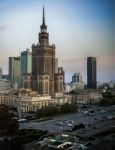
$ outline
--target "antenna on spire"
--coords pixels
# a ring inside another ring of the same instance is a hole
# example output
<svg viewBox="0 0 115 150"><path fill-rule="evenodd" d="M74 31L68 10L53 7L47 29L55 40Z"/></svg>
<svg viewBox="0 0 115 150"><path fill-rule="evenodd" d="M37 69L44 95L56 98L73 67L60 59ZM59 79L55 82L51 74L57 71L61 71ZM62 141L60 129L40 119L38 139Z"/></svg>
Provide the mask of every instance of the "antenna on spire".
<svg viewBox="0 0 115 150"><path fill-rule="evenodd" d="M43 4L43 24L45 24L45 9Z"/></svg>

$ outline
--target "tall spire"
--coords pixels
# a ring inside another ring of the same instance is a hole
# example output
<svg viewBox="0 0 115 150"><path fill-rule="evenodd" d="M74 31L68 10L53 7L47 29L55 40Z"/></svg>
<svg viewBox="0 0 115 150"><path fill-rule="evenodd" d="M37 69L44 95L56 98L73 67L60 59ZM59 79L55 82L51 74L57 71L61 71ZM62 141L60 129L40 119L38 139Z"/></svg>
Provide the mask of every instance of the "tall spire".
<svg viewBox="0 0 115 150"><path fill-rule="evenodd" d="M43 25L45 25L45 9L43 4Z"/></svg>
<svg viewBox="0 0 115 150"><path fill-rule="evenodd" d="M49 43L48 39L49 41L47 30L47 25L45 23L45 9L43 4L43 12L42 21L42 25L40 26L41 32L39 34L39 43L42 45L48 45L48 41Z"/></svg>
<svg viewBox="0 0 115 150"><path fill-rule="evenodd" d="M42 19L42 23L41 27L42 31L45 31L46 33L47 27L45 23L45 9L43 4L43 14Z"/></svg>

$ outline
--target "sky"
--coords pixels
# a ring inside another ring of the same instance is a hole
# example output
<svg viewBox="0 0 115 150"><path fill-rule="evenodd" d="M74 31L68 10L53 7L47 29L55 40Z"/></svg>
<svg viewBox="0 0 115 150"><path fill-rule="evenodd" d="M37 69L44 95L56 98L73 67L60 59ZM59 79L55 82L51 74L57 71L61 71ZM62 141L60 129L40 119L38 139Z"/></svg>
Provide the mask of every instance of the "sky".
<svg viewBox="0 0 115 150"><path fill-rule="evenodd" d="M25 51L27 47L31 49L32 42L37 43L38 41L38 34L40 31L40 26L42 22L42 14L43 4L45 7L45 18L48 28L50 44L56 44L56 56L59 61L59 66L63 67L65 71L65 76L66 82L70 82L73 74L76 72L81 72L83 76L83 79L86 83L87 77L87 56L97 57L97 81L102 82L108 82L115 79L115 17L115 0L0 0L0 67L2 67L4 74L8 73L8 57L19 56L21 51Z"/></svg>

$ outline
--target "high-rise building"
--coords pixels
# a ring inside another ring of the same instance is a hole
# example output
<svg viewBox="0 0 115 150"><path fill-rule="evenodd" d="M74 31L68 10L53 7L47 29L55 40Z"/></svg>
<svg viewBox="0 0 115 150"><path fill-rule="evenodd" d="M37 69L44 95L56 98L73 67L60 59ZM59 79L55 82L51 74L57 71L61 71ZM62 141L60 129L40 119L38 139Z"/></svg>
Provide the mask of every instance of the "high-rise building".
<svg viewBox="0 0 115 150"><path fill-rule="evenodd" d="M54 86L55 84L55 93L63 93L64 88L63 90L64 86L63 88L64 82L64 72L62 67L58 67L58 71L55 75L55 79L54 82L55 80Z"/></svg>
<svg viewBox="0 0 115 150"><path fill-rule="evenodd" d="M72 82L82 82L82 76L80 72L76 73L74 73L74 75L72 77Z"/></svg>
<svg viewBox="0 0 115 150"><path fill-rule="evenodd" d="M96 89L97 85L97 81L96 72L96 58L94 57L88 57L87 60L87 88L92 89Z"/></svg>
<svg viewBox="0 0 115 150"><path fill-rule="evenodd" d="M23 84L24 80L24 76L28 74L31 74L32 72L32 52L28 49L25 51L21 52L20 60L21 62L21 87L24 87L24 82Z"/></svg>
<svg viewBox="0 0 115 150"><path fill-rule="evenodd" d="M0 66L0 79L2 79L2 68Z"/></svg>
<svg viewBox="0 0 115 150"><path fill-rule="evenodd" d="M75 92L77 92L77 90L85 89L84 88L84 83L82 79L82 74L79 72L75 73L74 74L72 77L72 81L70 85L71 85L71 90Z"/></svg>
<svg viewBox="0 0 115 150"><path fill-rule="evenodd" d="M20 86L20 58L18 57L9 57L9 77L12 85L16 83L16 85L17 83L19 88Z"/></svg>
<svg viewBox="0 0 115 150"><path fill-rule="evenodd" d="M50 45L49 42L49 33L47 31L47 27L45 23L45 15L44 6L43 9L43 16L42 25L40 27L40 31L38 39L39 39L38 44L35 45L34 43L32 46L32 66L33 84L33 90L37 90L39 94L48 94L52 95L56 92L58 92L58 90L55 91L55 76L56 74L56 80L61 78L58 78L57 75L58 68L56 63L58 63L58 61L55 57L55 46L54 44ZM63 86L63 82L62 85L60 86ZM64 80L64 77L63 78ZM59 91L60 93L60 90Z"/></svg>

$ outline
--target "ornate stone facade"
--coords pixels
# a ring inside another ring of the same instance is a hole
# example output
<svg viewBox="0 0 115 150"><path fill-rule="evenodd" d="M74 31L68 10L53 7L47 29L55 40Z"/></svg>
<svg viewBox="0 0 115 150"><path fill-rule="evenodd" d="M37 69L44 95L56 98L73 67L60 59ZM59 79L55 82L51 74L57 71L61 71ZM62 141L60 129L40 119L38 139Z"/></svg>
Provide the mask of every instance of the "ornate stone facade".
<svg viewBox="0 0 115 150"><path fill-rule="evenodd" d="M24 88L31 89L32 87L32 74L25 74L23 77L24 84Z"/></svg>
<svg viewBox="0 0 115 150"><path fill-rule="evenodd" d="M57 71L57 64L58 60L55 57L55 46L54 44L50 45L49 42L49 34L47 31L47 27L45 23L45 19L44 8L43 9L43 21L41 26L40 27L39 39L38 44L35 45L34 43L32 46L32 72L33 80L32 89L36 91L38 91L39 94L48 94L53 96L55 92L63 92L64 76L64 72L63 74L61 73L58 74L56 71Z"/></svg>

